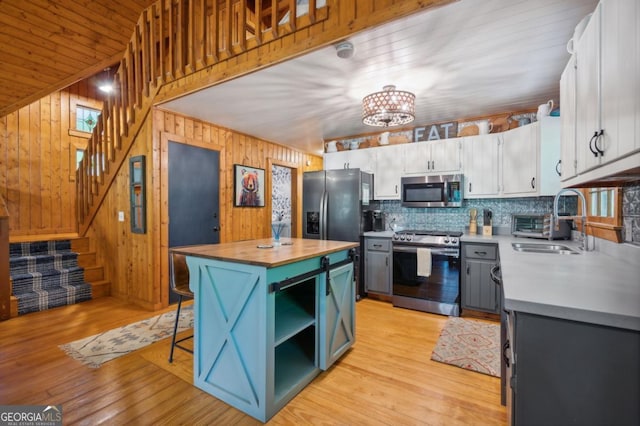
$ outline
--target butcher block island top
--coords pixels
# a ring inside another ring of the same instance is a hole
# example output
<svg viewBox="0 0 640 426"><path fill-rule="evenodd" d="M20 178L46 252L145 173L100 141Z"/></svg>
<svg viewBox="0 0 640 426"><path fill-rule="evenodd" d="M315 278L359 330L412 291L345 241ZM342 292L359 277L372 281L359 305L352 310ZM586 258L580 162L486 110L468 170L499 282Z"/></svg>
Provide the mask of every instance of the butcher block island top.
<svg viewBox="0 0 640 426"><path fill-rule="evenodd" d="M185 255L189 271L189 285L194 294L194 385L208 393L263 422L271 418L322 371L326 370L355 343L355 296L354 267L357 243L349 242L287 238L281 240L281 245L274 245L272 238L210 245L200 245L171 248L171 252Z"/></svg>
<svg viewBox="0 0 640 426"><path fill-rule="evenodd" d="M327 240L319 240L292 238L282 238L279 245L274 245L271 238L216 244L187 246L171 248L171 251L181 254L231 262L235 262L272 268L290 263L325 255L339 251L357 247L359 243Z"/></svg>

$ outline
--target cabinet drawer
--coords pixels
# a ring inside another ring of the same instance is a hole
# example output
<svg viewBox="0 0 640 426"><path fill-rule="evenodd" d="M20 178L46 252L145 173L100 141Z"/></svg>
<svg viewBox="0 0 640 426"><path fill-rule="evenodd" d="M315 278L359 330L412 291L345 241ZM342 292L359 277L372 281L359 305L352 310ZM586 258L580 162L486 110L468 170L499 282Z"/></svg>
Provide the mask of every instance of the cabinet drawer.
<svg viewBox="0 0 640 426"><path fill-rule="evenodd" d="M467 258L493 260L497 260L497 246L495 245L464 244L464 256Z"/></svg>
<svg viewBox="0 0 640 426"><path fill-rule="evenodd" d="M366 241L366 249L369 250L386 251L390 251L391 243L392 242L388 239L372 239L368 238Z"/></svg>

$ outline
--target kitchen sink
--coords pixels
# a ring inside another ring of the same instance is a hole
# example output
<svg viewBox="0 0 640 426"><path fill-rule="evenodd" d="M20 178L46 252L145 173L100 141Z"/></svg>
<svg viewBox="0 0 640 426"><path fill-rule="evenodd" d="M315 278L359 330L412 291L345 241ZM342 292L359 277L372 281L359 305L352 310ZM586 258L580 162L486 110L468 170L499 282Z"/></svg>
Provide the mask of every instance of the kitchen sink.
<svg viewBox="0 0 640 426"><path fill-rule="evenodd" d="M537 253L546 253L567 255L574 254L580 254L580 252L565 245L556 244L550 243L512 243L513 249L520 252Z"/></svg>

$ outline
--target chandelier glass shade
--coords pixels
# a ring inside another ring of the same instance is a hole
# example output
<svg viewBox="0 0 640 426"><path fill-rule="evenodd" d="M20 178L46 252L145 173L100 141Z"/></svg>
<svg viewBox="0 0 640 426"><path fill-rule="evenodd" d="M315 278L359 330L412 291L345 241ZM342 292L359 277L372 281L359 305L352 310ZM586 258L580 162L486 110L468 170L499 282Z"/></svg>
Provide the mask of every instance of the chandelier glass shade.
<svg viewBox="0 0 640 426"><path fill-rule="evenodd" d="M363 98L363 113L362 117L363 123L371 126L384 127L389 127L403 125L409 123L415 119L415 94L408 92L395 90L395 85L388 85L383 87L383 91L373 93Z"/></svg>

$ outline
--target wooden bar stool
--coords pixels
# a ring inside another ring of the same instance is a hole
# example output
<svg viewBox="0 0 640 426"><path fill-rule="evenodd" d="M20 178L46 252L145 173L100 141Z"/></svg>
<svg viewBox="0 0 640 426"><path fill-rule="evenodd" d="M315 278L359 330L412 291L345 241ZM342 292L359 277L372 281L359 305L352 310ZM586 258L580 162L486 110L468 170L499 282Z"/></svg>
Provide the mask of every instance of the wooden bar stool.
<svg viewBox="0 0 640 426"><path fill-rule="evenodd" d="M179 298L175 321L170 354L169 359L169 363L172 363L173 359L174 348L178 348L193 354L193 350L180 345L180 342L193 338L193 335L176 340L177 329L180 316L181 306L183 298L193 298L193 293L189 287L189 272L185 256L180 254L172 253L170 259L170 280L171 290L179 296Z"/></svg>

